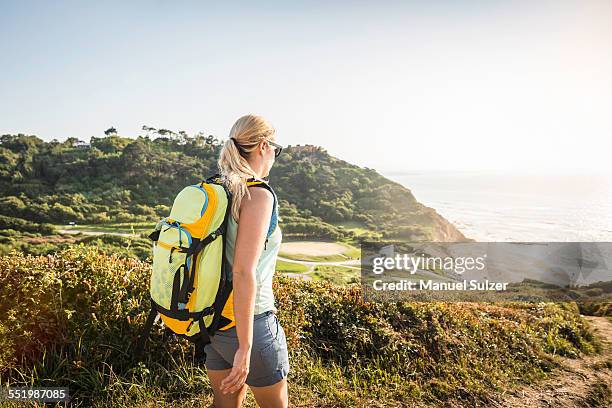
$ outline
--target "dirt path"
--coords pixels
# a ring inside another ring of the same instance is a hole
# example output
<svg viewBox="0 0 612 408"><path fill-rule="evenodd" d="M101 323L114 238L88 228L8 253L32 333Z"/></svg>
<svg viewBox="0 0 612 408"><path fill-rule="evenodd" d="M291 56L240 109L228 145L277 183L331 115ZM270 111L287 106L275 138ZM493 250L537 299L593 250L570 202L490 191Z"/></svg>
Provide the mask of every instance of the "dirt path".
<svg viewBox="0 0 612 408"><path fill-rule="evenodd" d="M58 229L58 232L62 234L78 234L80 233L86 235L113 235L129 237L136 237L140 235L137 233L127 233L111 231L91 231L87 230L69 229Z"/></svg>
<svg viewBox="0 0 612 408"><path fill-rule="evenodd" d="M295 272L284 272L282 276L286 276L299 279L309 280L313 280L313 277L309 275L314 271L316 266L321 265L336 266L340 266L352 269L360 270L360 267L354 265L360 265L360 260L334 261L304 261L291 259L278 256L278 260L290 263L294 263L304 265L308 267L308 270L299 273Z"/></svg>
<svg viewBox="0 0 612 408"><path fill-rule="evenodd" d="M492 407L558 407L562 408L589 407L607 407L612 405L612 371L610 367L612 363L612 324L607 317L599 317L585 316L602 342L603 349L601 354L576 359L560 358L562 366L549 374L549 378L540 383L508 392L500 397L497 401L491 404Z"/></svg>

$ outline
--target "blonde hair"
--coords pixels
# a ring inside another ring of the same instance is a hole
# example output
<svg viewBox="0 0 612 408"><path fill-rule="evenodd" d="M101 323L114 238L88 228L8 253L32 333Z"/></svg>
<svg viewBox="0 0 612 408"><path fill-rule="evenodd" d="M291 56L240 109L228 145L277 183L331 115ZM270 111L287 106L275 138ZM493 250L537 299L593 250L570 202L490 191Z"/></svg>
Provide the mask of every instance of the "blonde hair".
<svg viewBox="0 0 612 408"><path fill-rule="evenodd" d="M222 147L219 158L218 163L219 170L224 183L232 195L232 201L231 214L236 221L238 221L240 204L242 199L245 195L250 199L250 195L247 187L247 180L250 178L258 178L258 176L250 166L247 160L248 155L257 148L258 144L263 140L272 140L275 130L267 120L261 116L250 114L241 117L235 122L230 131L229 138Z"/></svg>

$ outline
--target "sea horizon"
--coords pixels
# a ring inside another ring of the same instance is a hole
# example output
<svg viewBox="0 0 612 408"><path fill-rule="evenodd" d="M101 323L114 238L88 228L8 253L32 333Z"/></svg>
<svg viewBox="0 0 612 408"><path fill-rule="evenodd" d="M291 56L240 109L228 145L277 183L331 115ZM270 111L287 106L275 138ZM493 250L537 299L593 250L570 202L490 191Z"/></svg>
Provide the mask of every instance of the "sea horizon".
<svg viewBox="0 0 612 408"><path fill-rule="evenodd" d="M434 209L455 226L467 237L482 242L612 242L612 175L604 171L566 169L568 170L519 171L503 170L489 171L467 170L460 171L440 170L392 170L379 172L384 176L407 187L419 202Z"/></svg>

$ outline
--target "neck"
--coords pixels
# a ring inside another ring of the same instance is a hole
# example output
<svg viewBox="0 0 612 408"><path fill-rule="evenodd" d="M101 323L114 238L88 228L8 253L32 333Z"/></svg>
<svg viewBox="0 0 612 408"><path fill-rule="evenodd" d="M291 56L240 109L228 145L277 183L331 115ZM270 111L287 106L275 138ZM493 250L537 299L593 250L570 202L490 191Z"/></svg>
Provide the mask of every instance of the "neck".
<svg viewBox="0 0 612 408"><path fill-rule="evenodd" d="M264 179L263 178L268 174L264 174L264 168L263 163L259 162L261 163L249 163L250 166L254 171L258 178Z"/></svg>

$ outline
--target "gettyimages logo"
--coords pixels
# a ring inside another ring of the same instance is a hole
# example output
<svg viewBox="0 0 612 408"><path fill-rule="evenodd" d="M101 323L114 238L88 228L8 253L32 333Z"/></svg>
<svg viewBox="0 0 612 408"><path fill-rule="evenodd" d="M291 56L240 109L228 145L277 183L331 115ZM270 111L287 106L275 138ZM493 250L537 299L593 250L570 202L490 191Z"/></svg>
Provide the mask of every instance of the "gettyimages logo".
<svg viewBox="0 0 612 408"><path fill-rule="evenodd" d="M462 274L467 271L474 269L482 271L485 267L486 253L478 257L429 256L424 253L414 255L395 253L394 245L387 245L382 247L379 253L371 258L372 266L372 270L374 274L381 274L387 270L403 270L408 271L412 274L416 274L418 271L435 270L442 270L456 274Z"/></svg>

